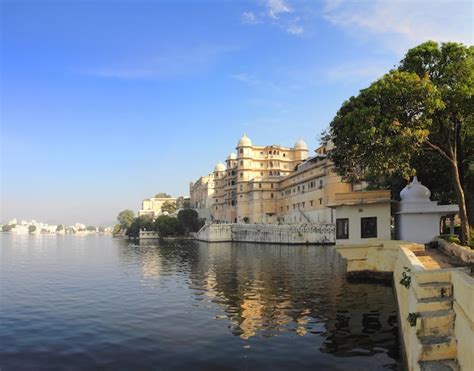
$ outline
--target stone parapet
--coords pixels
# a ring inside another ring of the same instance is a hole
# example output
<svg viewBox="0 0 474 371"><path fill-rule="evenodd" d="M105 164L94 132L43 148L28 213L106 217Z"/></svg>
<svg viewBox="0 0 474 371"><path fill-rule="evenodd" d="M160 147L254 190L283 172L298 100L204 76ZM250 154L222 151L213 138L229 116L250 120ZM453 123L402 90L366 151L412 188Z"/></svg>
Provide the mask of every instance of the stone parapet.
<svg viewBox="0 0 474 371"><path fill-rule="evenodd" d="M332 224L309 224L293 225L249 224L207 224L196 234L195 239L208 242L246 242L276 244L335 244L335 226Z"/></svg>
<svg viewBox="0 0 474 371"><path fill-rule="evenodd" d="M390 274L394 283L397 300L401 335L405 352L405 359L408 370L429 370L436 369L471 370L474 363L474 354L472 350L472 340L474 336L474 278L469 275L469 269L452 267L434 270L425 258L430 255L423 245L400 241L379 241L370 245L337 246L337 250L347 261L347 271L351 274L373 274L378 278L381 273Z"/></svg>

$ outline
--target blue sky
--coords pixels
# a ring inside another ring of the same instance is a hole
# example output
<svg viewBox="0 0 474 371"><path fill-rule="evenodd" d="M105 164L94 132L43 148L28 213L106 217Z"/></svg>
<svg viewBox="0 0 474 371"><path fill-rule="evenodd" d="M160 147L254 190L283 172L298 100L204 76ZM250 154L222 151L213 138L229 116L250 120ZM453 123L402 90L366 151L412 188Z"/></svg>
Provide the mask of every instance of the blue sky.
<svg viewBox="0 0 474 371"><path fill-rule="evenodd" d="M267 0L245 1L40 1L7 1L1 7L1 222L13 217L63 223L111 223L119 211L126 208L138 210L142 199L161 191L175 195L187 195L189 182L211 171L218 160L223 160L234 148L240 136L246 132L255 144L280 144L290 146L301 137L313 148L343 101L397 64L407 49L429 39L473 43L473 7L470 1L313 1Z"/></svg>

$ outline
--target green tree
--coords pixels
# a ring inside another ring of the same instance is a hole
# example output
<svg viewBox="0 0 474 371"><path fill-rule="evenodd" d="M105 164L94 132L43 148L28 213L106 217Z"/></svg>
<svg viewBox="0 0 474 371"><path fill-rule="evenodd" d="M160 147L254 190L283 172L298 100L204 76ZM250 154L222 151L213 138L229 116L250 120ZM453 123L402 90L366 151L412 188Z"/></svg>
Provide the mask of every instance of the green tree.
<svg viewBox="0 0 474 371"><path fill-rule="evenodd" d="M60 224L59 224L56 229L57 232L64 230L64 225Z"/></svg>
<svg viewBox="0 0 474 371"><path fill-rule="evenodd" d="M139 235L140 230L154 231L154 225L152 217L148 215L143 215L138 217L133 220L130 226L127 230L127 234L128 236L133 238L137 238Z"/></svg>
<svg viewBox="0 0 474 371"><path fill-rule="evenodd" d="M155 198L171 198L171 195L168 194L164 192L160 192L156 194L155 193Z"/></svg>
<svg viewBox="0 0 474 371"><path fill-rule="evenodd" d="M172 236L176 236L183 235L184 231L178 219L167 215L160 215L155 221L155 229L159 234L160 238Z"/></svg>
<svg viewBox="0 0 474 371"><path fill-rule="evenodd" d="M196 232L203 226L203 221L199 217L198 213L192 209L183 209L178 212L177 218L183 229L186 234L190 232Z"/></svg>
<svg viewBox="0 0 474 371"><path fill-rule="evenodd" d="M344 103L331 123L330 131L326 139L332 139L336 148L329 154L335 163L338 173L349 178L368 178L383 179L396 175L400 175L407 179L414 174L416 161L428 153L435 154L439 157L433 162L449 167L451 174L450 178L460 210L461 226L461 239L464 244L468 241L470 232L465 193L465 176L472 163L472 149L467 150L466 145L473 142L469 133L473 131L474 115L474 48L453 43L439 44L432 42L428 42L408 51L398 70L392 71Z"/></svg>
<svg viewBox="0 0 474 371"><path fill-rule="evenodd" d="M176 203L171 201L165 201L162 206L161 209L162 212L166 212L170 214L175 212L176 210Z"/></svg>
<svg viewBox="0 0 474 371"><path fill-rule="evenodd" d="M114 225L113 231L113 235L115 235L119 234L121 230L121 225L119 224L115 224L117 225Z"/></svg>
<svg viewBox="0 0 474 371"><path fill-rule="evenodd" d="M35 225L30 225L28 228L28 230L30 234L35 232L37 228Z"/></svg>
<svg viewBox="0 0 474 371"><path fill-rule="evenodd" d="M86 229L88 231L97 231L96 227L94 226L87 226Z"/></svg>
<svg viewBox="0 0 474 371"><path fill-rule="evenodd" d="M134 220L135 216L134 212L131 210L127 209L120 212L117 217L117 220L122 228L123 229L128 229L131 225Z"/></svg>

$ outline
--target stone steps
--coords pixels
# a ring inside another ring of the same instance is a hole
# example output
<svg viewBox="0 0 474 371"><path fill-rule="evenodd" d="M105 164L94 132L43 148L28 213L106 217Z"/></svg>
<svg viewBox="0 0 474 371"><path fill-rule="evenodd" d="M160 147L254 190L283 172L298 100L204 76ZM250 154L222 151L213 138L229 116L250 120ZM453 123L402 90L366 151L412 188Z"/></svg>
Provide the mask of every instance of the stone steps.
<svg viewBox="0 0 474 371"><path fill-rule="evenodd" d="M422 312L419 313L420 317L418 318L417 325L417 336L421 339L425 337L432 337L451 336L453 335L455 315L454 311L451 309L445 310Z"/></svg>
<svg viewBox="0 0 474 371"><path fill-rule="evenodd" d="M456 360L457 354L457 342L453 333L454 329L455 313L453 309L453 287L451 283L443 280L442 278L441 282L431 282L415 283L413 287L417 301L416 308L419 315L416 326L416 333L421 343L421 347L419 360L420 370L425 371L441 371L460 370Z"/></svg>
<svg viewBox="0 0 474 371"><path fill-rule="evenodd" d="M442 360L455 359L457 356L457 343L455 339L450 336L425 336L420 338L420 340L422 347L420 354L420 361L438 361Z"/></svg>
<svg viewBox="0 0 474 371"><path fill-rule="evenodd" d="M453 308L453 300L450 296L445 298L429 298L421 299L417 301L417 312L428 312L437 311L448 310Z"/></svg>
<svg viewBox="0 0 474 371"><path fill-rule="evenodd" d="M453 291L452 284L448 282L430 282L428 283L414 284L414 289L416 296L418 300L426 299L443 298L452 297Z"/></svg>
<svg viewBox="0 0 474 371"><path fill-rule="evenodd" d="M419 363L420 367L420 371L459 371L460 369L456 359L446 359L448 360L436 361L420 361Z"/></svg>

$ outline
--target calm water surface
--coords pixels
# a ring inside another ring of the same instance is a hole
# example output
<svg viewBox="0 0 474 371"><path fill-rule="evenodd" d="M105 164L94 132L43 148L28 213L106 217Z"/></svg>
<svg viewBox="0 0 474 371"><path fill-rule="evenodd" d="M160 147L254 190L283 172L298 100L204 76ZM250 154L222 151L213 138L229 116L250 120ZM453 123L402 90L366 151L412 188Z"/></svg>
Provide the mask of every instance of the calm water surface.
<svg viewBox="0 0 474 371"><path fill-rule="evenodd" d="M378 284L351 283L346 281L343 262L332 247L281 246L228 243L210 244L188 241L163 243L158 246L137 246L105 236L17 236L5 234L1 235L0 370L76 369L155 370L183 369L196 370L262 370L266 369L361 370L400 369L400 360L395 303L391 287Z"/></svg>

